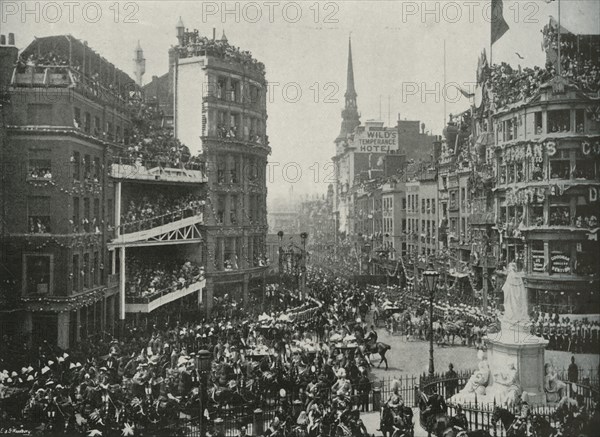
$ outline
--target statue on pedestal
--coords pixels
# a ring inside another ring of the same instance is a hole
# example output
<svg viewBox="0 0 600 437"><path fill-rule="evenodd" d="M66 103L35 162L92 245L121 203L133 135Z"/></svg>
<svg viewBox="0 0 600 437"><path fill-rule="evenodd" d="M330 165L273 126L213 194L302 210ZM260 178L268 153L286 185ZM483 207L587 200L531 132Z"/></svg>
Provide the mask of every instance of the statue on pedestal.
<svg viewBox="0 0 600 437"><path fill-rule="evenodd" d="M516 263L512 262L508 264L508 273L506 281L502 289L504 293L504 313L501 320L511 323L528 323L530 320L528 312L528 307L527 290L524 285L522 275L517 270Z"/></svg>

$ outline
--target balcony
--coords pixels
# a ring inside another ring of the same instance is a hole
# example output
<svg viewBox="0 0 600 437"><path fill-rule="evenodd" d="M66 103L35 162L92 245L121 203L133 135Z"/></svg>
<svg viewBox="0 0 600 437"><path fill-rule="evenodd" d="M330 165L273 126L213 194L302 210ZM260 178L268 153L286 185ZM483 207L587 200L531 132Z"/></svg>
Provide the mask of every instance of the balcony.
<svg viewBox="0 0 600 437"><path fill-rule="evenodd" d="M197 281L186 287L176 290L172 288L157 291L143 297L133 297L127 296L126 299L125 311L128 313L149 313L162 306L180 299L202 290L206 285L205 277L200 277Z"/></svg>
<svg viewBox="0 0 600 437"><path fill-rule="evenodd" d="M203 223L203 208L195 208L188 208L188 209L119 226L116 230L116 237L109 243L109 247L122 246L128 247L135 246L143 246L198 243L202 241L200 227Z"/></svg>
<svg viewBox="0 0 600 437"><path fill-rule="evenodd" d="M194 164L184 165L180 167L171 167L168 163L149 161L144 161L127 158L118 158L118 162L111 165L110 174L114 179L123 180L151 181L160 182L183 183L204 183L208 180L206 175L205 168L202 164Z"/></svg>
<svg viewBox="0 0 600 437"><path fill-rule="evenodd" d="M13 87L26 88L49 88L73 90L92 100L113 106L126 107L129 89L124 85L120 91L113 83L109 88L102 85L99 81L84 75L79 71L67 65L37 65L34 67L28 66L22 69L16 68L13 73L11 84Z"/></svg>

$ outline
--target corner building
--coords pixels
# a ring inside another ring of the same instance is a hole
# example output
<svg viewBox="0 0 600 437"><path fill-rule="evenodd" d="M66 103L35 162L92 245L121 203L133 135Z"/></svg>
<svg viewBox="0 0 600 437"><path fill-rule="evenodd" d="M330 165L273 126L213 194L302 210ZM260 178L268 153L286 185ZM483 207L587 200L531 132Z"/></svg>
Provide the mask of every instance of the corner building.
<svg viewBox="0 0 600 437"><path fill-rule="evenodd" d="M0 242L0 260L2 267L0 278L0 335L22 335L23 340L34 343L45 341L65 348L94 333L113 332L115 316L119 310L118 277L109 271L110 259L107 244L112 235L114 211L113 183L107 172L111 155L124 148L132 131L126 103L129 92L135 89L135 81L82 42L69 35L37 38L21 52L19 63L13 36L7 45L0 45L3 62L0 87L5 91L1 110L3 131L0 158L1 187L0 196L2 231Z"/></svg>
<svg viewBox="0 0 600 437"><path fill-rule="evenodd" d="M266 242L267 226L266 203L266 172L267 158L271 151L266 133L266 97L267 87L264 65L253 58L250 53L229 45L224 34L220 40L201 37L197 31L186 31L180 21L177 27L178 45L169 52L174 93L174 122L175 136L190 148L192 154L202 153L205 158L208 178L207 187L205 228L206 256L206 309L210 313L214 299L228 295L238 301L248 302L250 293L256 293L261 300L266 270Z"/></svg>

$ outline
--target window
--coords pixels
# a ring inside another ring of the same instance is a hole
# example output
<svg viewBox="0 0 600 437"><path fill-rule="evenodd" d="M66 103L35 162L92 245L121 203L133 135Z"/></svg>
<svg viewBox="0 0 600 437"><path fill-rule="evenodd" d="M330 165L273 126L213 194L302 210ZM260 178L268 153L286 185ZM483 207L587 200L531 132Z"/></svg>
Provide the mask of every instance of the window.
<svg viewBox="0 0 600 437"><path fill-rule="evenodd" d="M404 196L402 199L402 210L406 210L407 204L406 198Z"/></svg>
<svg viewBox="0 0 600 437"><path fill-rule="evenodd" d="M92 173L92 163L90 155L85 155L84 158L84 172L85 172L84 176L85 180L87 180L91 179Z"/></svg>
<svg viewBox="0 0 600 437"><path fill-rule="evenodd" d="M79 179L80 181L80 170L81 158L80 153L75 151L72 156L71 160L73 168L73 179L78 181Z"/></svg>
<svg viewBox="0 0 600 437"><path fill-rule="evenodd" d="M539 241L533 240L535 241L531 241L531 264L533 272L542 273L546 270L544 268L545 266L544 241Z"/></svg>
<svg viewBox="0 0 600 437"><path fill-rule="evenodd" d="M570 167L569 150L558 150L552 158L550 162L550 179L570 179Z"/></svg>
<svg viewBox="0 0 600 437"><path fill-rule="evenodd" d="M576 132L579 133L584 133L585 131L585 112L583 109L579 109L575 111L576 119Z"/></svg>
<svg viewBox="0 0 600 437"><path fill-rule="evenodd" d="M217 215L216 220L218 224L223 224L224 217L225 211L225 196L221 195L219 197L218 195L217 206Z"/></svg>
<svg viewBox="0 0 600 437"><path fill-rule="evenodd" d="M101 172L100 158L96 157L94 157L93 160L93 177L95 182L99 182L100 170Z"/></svg>
<svg viewBox="0 0 600 437"><path fill-rule="evenodd" d="M571 274L571 248L569 242L559 241L550 241L550 269L551 273L558 274Z"/></svg>
<svg viewBox="0 0 600 437"><path fill-rule="evenodd" d="M235 225L237 224L237 210L238 196L233 195L230 199L231 203L230 204L230 224Z"/></svg>
<svg viewBox="0 0 600 437"><path fill-rule="evenodd" d="M556 110L547 112L547 133L565 132L569 132L571 130L570 121L570 110Z"/></svg>
<svg viewBox="0 0 600 437"><path fill-rule="evenodd" d="M575 168L573 172L573 177L576 179L581 179L594 180L596 177L596 164L595 160L589 158L589 156L584 155L580 149L576 153L576 163Z"/></svg>
<svg viewBox="0 0 600 437"><path fill-rule="evenodd" d="M72 221L73 231L74 233L78 232L79 227L80 223L80 201L78 197L74 197L73 200L73 208Z"/></svg>
<svg viewBox="0 0 600 437"><path fill-rule="evenodd" d="M98 228L101 222L100 213L100 200L97 198L94 199L93 224L95 229L92 229L92 231L97 232L99 232Z"/></svg>
<svg viewBox="0 0 600 437"><path fill-rule="evenodd" d="M90 113L86 112L85 111L84 118L84 130L86 133L90 133L91 129L91 117Z"/></svg>
<svg viewBox="0 0 600 437"><path fill-rule="evenodd" d="M217 163L217 183L221 184L225 182L225 163L221 160L220 159Z"/></svg>
<svg viewBox="0 0 600 437"><path fill-rule="evenodd" d="M89 288L91 287L90 274L90 259L89 253L85 253L83 257L83 284L84 288Z"/></svg>
<svg viewBox="0 0 600 437"><path fill-rule="evenodd" d="M425 212L425 208L426 210L425 205L425 199L421 199L421 213L424 214Z"/></svg>
<svg viewBox="0 0 600 437"><path fill-rule="evenodd" d="M94 135L96 136L100 136L102 132L102 128L100 120L101 119L97 116L95 116L94 119Z"/></svg>
<svg viewBox="0 0 600 437"><path fill-rule="evenodd" d="M44 180L45 179L53 179L52 170L51 159L47 158L40 158L44 155L40 153L32 153L30 150L30 156L34 156L28 160L28 179Z"/></svg>
<svg viewBox="0 0 600 437"><path fill-rule="evenodd" d="M539 111L534 113L534 117L535 133L537 135L541 135L542 133L542 113L543 112Z"/></svg>
<svg viewBox="0 0 600 437"><path fill-rule="evenodd" d="M550 206L550 217L549 222L550 226L569 226L571 223L570 210L570 206Z"/></svg>
<svg viewBox="0 0 600 437"><path fill-rule="evenodd" d="M93 275L93 283L95 286L100 284L100 261L99 254L96 250L96 252L94 252L94 259L92 277Z"/></svg>
<svg viewBox="0 0 600 437"><path fill-rule="evenodd" d="M74 126L77 128L82 128L81 109L77 107L74 107Z"/></svg>
<svg viewBox="0 0 600 437"><path fill-rule="evenodd" d="M23 275L24 293L29 295L33 294L44 295L51 295L53 291L52 288L52 283L53 255L25 254L23 262Z"/></svg>
<svg viewBox="0 0 600 437"><path fill-rule="evenodd" d="M434 214L436 213L436 208L435 199L432 199L431 206L431 213Z"/></svg>
<svg viewBox="0 0 600 437"><path fill-rule="evenodd" d="M240 84L239 81L235 80L231 80L230 84L229 96L229 100L232 102L238 102L239 100L239 88Z"/></svg>
<svg viewBox="0 0 600 437"><path fill-rule="evenodd" d="M544 209L543 205L531 204L530 208L529 219L529 226L542 226L544 223L544 215L543 213Z"/></svg>
<svg viewBox="0 0 600 437"><path fill-rule="evenodd" d="M221 77L217 78L217 98L220 99L225 99L225 91L227 82L225 77Z"/></svg>
<svg viewBox="0 0 600 437"><path fill-rule="evenodd" d="M51 233L51 221L50 196L28 196L28 221L29 233Z"/></svg>
<svg viewBox="0 0 600 437"><path fill-rule="evenodd" d="M83 224L83 228L85 232L90 232L90 199L88 198L84 198L84 211Z"/></svg>
<svg viewBox="0 0 600 437"><path fill-rule="evenodd" d="M72 293L76 293L80 291L80 283L81 285L80 278L80 273L79 256L78 254L74 254L72 258Z"/></svg>

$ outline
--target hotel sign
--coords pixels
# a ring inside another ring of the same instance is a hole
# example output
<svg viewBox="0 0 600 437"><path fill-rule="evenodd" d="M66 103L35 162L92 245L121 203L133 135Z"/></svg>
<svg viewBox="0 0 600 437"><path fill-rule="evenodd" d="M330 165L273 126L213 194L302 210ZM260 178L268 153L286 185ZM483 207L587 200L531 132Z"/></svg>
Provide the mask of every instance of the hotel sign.
<svg viewBox="0 0 600 437"><path fill-rule="evenodd" d="M356 134L354 140L354 145L359 153L388 153L399 149L398 133L396 129L388 129L376 127L370 127L364 131Z"/></svg>

